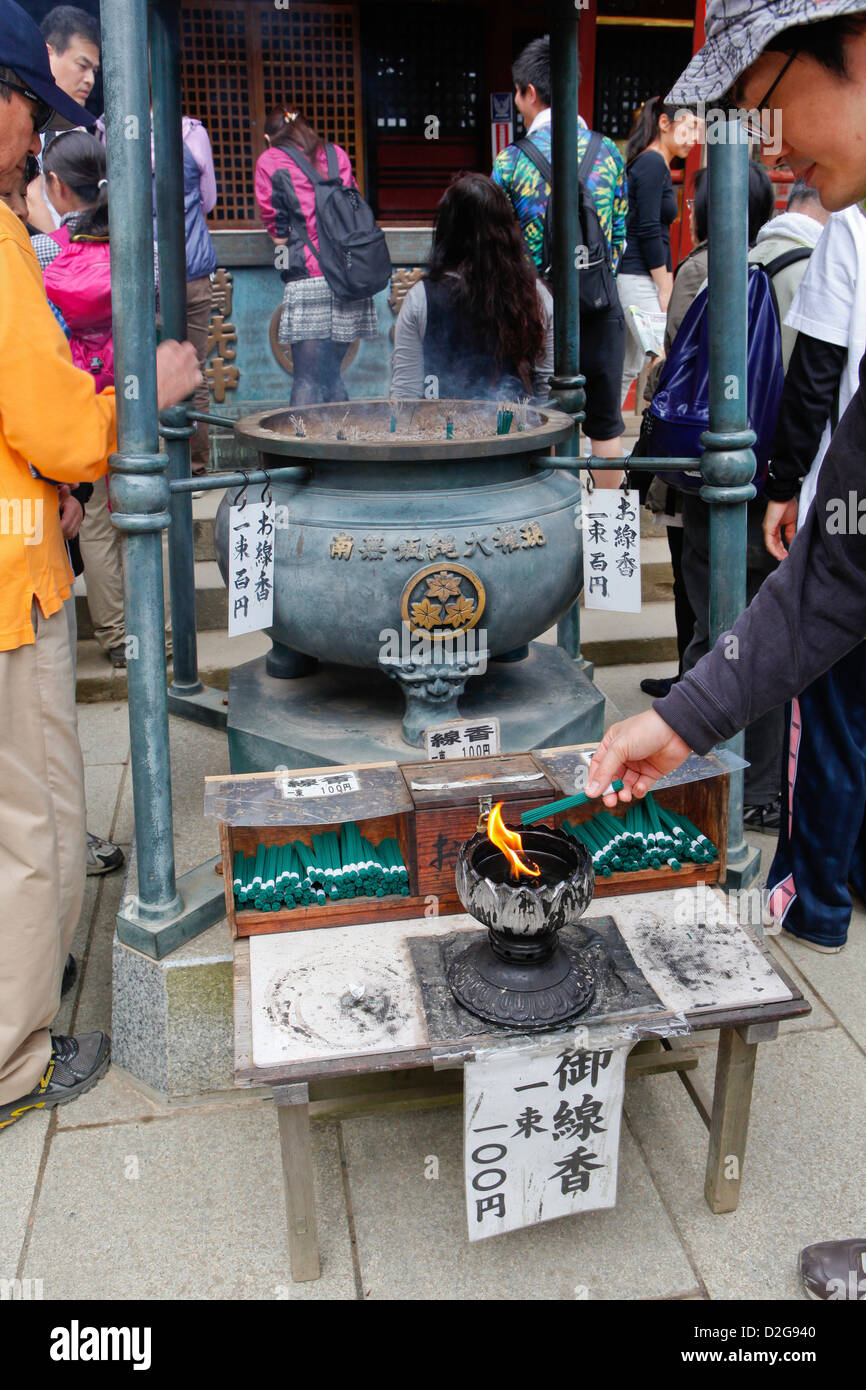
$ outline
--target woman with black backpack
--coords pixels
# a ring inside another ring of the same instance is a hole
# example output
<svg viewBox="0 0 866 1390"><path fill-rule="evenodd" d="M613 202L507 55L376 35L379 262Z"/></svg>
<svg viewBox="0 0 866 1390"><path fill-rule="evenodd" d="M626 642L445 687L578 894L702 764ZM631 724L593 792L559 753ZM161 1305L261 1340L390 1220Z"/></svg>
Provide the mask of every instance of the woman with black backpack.
<svg viewBox="0 0 866 1390"><path fill-rule="evenodd" d="M349 397L340 375L341 363L351 342L377 337L377 317L372 295L361 298L337 298L326 277L327 247L321 246L317 218L316 179L338 179L348 189L355 190L358 204L367 211L357 190L349 157L340 146L325 143L300 112L278 108L271 112L264 127L268 148L256 161L255 194L265 225L275 244L275 264L285 284L278 342L291 345L293 371L292 406L301 406L323 401L345 401ZM383 241L378 255L385 254Z"/></svg>

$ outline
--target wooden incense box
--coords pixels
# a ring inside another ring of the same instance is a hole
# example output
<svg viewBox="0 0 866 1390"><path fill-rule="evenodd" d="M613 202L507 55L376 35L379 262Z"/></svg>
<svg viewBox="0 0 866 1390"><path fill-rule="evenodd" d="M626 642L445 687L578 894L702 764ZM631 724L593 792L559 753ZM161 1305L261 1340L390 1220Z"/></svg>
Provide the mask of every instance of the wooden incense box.
<svg viewBox="0 0 866 1390"><path fill-rule="evenodd" d="M558 786L531 753L446 761L400 765L414 807L407 817L408 831L410 882L417 882L419 894L436 896L440 914L463 911L456 892L455 871L459 848L483 825L493 804L503 802L503 818L508 825L519 829L521 812L554 801L559 794Z"/></svg>
<svg viewBox="0 0 866 1390"><path fill-rule="evenodd" d="M462 912L455 885L455 865L461 845L477 831L494 803L502 801L504 823L520 831L522 812L572 794L595 745L581 745L526 753L474 759L403 764L388 763L206 778L205 813L219 821L227 919L234 937ZM264 911L236 904L233 891L233 865L235 850L250 856L259 844L280 845L299 839L312 848L312 837L353 820L362 835L376 846L385 838L396 837L409 877L409 894L329 900L321 905ZM681 869L651 869L596 877L595 897L717 882L725 876L729 773L713 756L701 760L700 778L662 787L655 794L657 802L674 813L685 813L718 848L720 858L710 865L684 864ZM558 826L566 819L575 825L592 817L601 805L595 801L545 818L543 823Z"/></svg>
<svg viewBox="0 0 866 1390"><path fill-rule="evenodd" d="M701 776L662 786L653 794L657 804L674 814L683 814L705 834L719 851L719 857L711 864L684 863L679 870L668 868L613 873L610 878L596 877L594 894L596 898L690 886L700 883L715 883L725 878L728 831L730 776L722 763L711 755L705 758L692 757L689 761L696 767L701 764ZM580 766L586 766L597 745L588 744L537 751L534 756L558 787L558 797L574 794ZM564 820L576 825L591 819L603 805L599 800L571 808L553 819L553 823L561 825ZM625 820L626 806L621 803L609 813L620 819ZM677 775L688 776L690 768L686 763Z"/></svg>

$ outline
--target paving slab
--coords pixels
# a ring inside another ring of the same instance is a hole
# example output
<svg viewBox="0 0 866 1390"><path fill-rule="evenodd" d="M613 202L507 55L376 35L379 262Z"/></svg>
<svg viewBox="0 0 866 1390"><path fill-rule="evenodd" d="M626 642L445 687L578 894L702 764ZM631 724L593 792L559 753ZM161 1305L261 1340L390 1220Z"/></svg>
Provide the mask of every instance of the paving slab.
<svg viewBox="0 0 866 1390"><path fill-rule="evenodd" d="M452 1108L343 1121L343 1129L364 1297L371 1299L545 1300L665 1298L694 1292L699 1284L658 1196L632 1137L624 1130L621 1142L617 1208L558 1219L528 1229L472 1243L467 1238L462 1159L462 1109ZM424 1178L429 1156L438 1159L438 1179Z"/></svg>
<svg viewBox="0 0 866 1390"><path fill-rule="evenodd" d="M85 764L85 790L87 817L87 829L91 832L107 839L111 838L120 788L126 765L122 762L109 763Z"/></svg>
<svg viewBox="0 0 866 1390"><path fill-rule="evenodd" d="M842 954L828 956L813 951L803 944L783 935L775 939L780 957L796 967L862 1049L866 1052L866 1011L864 1007L864 981L866 977L866 913L861 909L854 909L846 947Z"/></svg>
<svg viewBox="0 0 866 1390"><path fill-rule="evenodd" d="M43 1280L45 1298L64 1300L117 1299L352 1299L356 1296L349 1228L345 1209L336 1127L314 1126L313 1145L322 1276L317 1282L291 1283L277 1123L274 1106L263 1102L260 1108L240 1107L233 1111L187 1112L170 1119L58 1131L52 1141L24 1273Z"/></svg>
<svg viewBox="0 0 866 1390"><path fill-rule="evenodd" d="M808 1243L859 1234L866 1230L866 1192L862 1116L866 1108L866 1070L861 1052L841 1028L789 1034L759 1047L740 1202L737 1212L715 1216L710 1212L703 1195L708 1133L682 1087L664 1075L634 1079L626 1087L626 1114L659 1189L712 1299L805 1299L797 1273L798 1251Z"/></svg>
<svg viewBox="0 0 866 1390"><path fill-rule="evenodd" d="M15 1279L27 1229L50 1117L49 1112L27 1112L17 1123L0 1132L0 1280Z"/></svg>
<svg viewBox="0 0 866 1390"><path fill-rule="evenodd" d="M77 707L79 740L86 765L91 766L102 763L127 762L129 755L129 737L128 706L125 701L104 701L97 704L84 704Z"/></svg>

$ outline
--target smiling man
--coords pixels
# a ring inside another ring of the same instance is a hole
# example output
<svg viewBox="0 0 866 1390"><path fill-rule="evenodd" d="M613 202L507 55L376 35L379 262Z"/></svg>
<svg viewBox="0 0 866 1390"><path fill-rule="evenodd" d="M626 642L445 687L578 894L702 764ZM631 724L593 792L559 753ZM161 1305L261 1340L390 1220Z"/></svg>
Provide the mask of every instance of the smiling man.
<svg viewBox="0 0 866 1390"><path fill-rule="evenodd" d="M794 697L866 637L866 524L861 531L859 501L866 491L866 358L860 367L860 384L834 434L823 463L815 499L783 565L771 576L731 630L652 710L610 728L592 762L586 790L596 796L616 778L623 779L622 801L644 796L658 778L683 763L691 748L703 754L776 705ZM773 114L762 126L782 133L768 162L786 165L818 191L827 210L836 211L866 198L866 0L707 0L705 44L675 86L669 99L684 105L702 101ZM808 1296L819 1299L857 1298L866 1258L865 1237L811 1246L801 1252L800 1269ZM840 504L846 498L849 523L838 527ZM862 705L858 736L866 741L866 717ZM807 927L792 934L815 946ZM860 834L860 855L866 858L866 838ZM618 796L613 791L603 799L614 806ZM857 867L861 882L866 861ZM832 820L832 805L823 813Z"/></svg>

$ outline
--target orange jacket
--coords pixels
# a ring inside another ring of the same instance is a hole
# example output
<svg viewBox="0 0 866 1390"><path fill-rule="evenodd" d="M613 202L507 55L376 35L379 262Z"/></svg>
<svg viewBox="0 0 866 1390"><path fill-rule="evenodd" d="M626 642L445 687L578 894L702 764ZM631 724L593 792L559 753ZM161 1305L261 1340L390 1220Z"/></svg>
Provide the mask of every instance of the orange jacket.
<svg viewBox="0 0 866 1390"><path fill-rule="evenodd" d="M116 449L116 407L113 387L96 396L93 376L74 367L67 341L47 304L41 271L22 222L0 202L0 651L14 649L35 641L30 614L34 595L45 618L57 612L71 591L72 576L61 531L56 487L31 475L28 462L47 478L72 484L95 480L107 472L107 456Z"/></svg>

